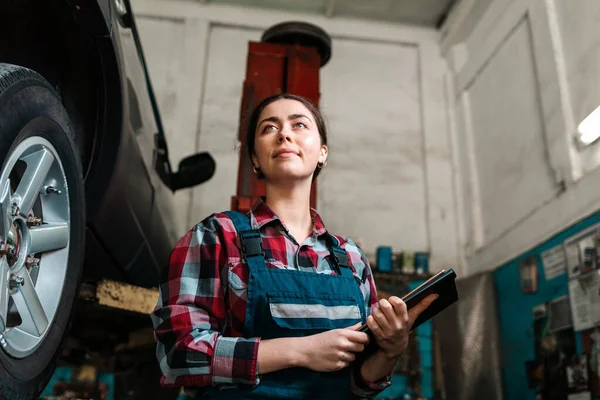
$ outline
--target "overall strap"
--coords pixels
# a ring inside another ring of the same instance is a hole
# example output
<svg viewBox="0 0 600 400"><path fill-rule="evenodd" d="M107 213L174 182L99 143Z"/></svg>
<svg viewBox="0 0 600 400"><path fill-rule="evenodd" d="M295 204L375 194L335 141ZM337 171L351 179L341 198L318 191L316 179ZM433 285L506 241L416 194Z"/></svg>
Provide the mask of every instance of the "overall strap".
<svg viewBox="0 0 600 400"><path fill-rule="evenodd" d="M252 229L250 222L250 218L245 214L235 211L224 211L231 219L236 229L238 236L240 239L240 250L241 256L247 263L251 271L255 271L267 268L264 257L264 253L262 247L262 239L259 230Z"/></svg>
<svg viewBox="0 0 600 400"><path fill-rule="evenodd" d="M340 247L340 243L338 239L333 235L329 233L330 241L331 249L330 249L340 271L341 276L353 278L353 274L348 255L346 251Z"/></svg>
<svg viewBox="0 0 600 400"><path fill-rule="evenodd" d="M348 253L340 247L340 241L333 235L329 233L330 241L329 241L331 248L330 250L333 255L339 270L342 277L350 278L358 284L355 286L357 297L361 299L363 298L363 294L360 288L361 281L359 277L354 276ZM361 307L360 311L361 313L361 319L363 323L366 323L366 314L365 307Z"/></svg>

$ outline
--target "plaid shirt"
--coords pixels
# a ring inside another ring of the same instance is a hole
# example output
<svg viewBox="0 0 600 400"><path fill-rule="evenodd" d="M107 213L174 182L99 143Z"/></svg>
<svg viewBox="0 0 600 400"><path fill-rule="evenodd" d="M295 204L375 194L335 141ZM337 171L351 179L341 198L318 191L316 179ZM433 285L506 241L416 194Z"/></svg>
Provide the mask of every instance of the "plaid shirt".
<svg viewBox="0 0 600 400"><path fill-rule="evenodd" d="M152 316L157 342L157 355L163 375L161 382L164 386L180 387L234 386L241 384L258 385L257 355L260 338L243 338L247 301L248 268L241 260L235 227L229 217L223 213L216 213L203 220L179 240L172 253L167 277L162 282L157 306ZM252 228L260 230L267 264L270 268L291 269L326 274L336 273L328 261L329 252L326 240L327 231L318 213L312 209L313 232L300 246L291 235L285 225L264 202L258 200L250 213ZM354 275L360 279L360 288L364 296L367 316L378 302L375 284L365 255L353 241L336 236L349 255ZM352 378L352 392L363 397L370 397L390 385L388 379L373 383L357 382Z"/></svg>

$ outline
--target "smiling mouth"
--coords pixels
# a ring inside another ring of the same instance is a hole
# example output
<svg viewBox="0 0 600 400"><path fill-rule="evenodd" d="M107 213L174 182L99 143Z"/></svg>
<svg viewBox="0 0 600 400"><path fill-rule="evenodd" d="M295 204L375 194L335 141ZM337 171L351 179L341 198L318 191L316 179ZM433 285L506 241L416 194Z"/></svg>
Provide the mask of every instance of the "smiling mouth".
<svg viewBox="0 0 600 400"><path fill-rule="evenodd" d="M275 158L279 158L279 157L283 158L287 158L295 156L298 156L298 154L294 152L282 152L280 153L275 155Z"/></svg>

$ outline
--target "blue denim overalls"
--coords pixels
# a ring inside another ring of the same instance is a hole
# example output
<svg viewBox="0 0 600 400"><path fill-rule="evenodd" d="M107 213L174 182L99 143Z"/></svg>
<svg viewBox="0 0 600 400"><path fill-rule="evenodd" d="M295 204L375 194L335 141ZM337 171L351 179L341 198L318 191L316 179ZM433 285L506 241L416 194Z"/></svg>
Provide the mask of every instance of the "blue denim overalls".
<svg viewBox="0 0 600 400"><path fill-rule="evenodd" d="M260 231L251 228L248 216L237 212L227 212L234 223L241 243L241 254L249 268L248 298L244 336L266 339L308 336L329 330L348 327L366 319L363 295L353 275L346 251L340 248L338 240L332 235L328 245L340 275L319 274L312 272L267 268L262 250ZM336 372L323 373L301 368L291 368L262 375L259 385L252 388L210 389L202 394L200 399L270 399L287 400L310 399L345 400L349 398L351 369L347 368Z"/></svg>

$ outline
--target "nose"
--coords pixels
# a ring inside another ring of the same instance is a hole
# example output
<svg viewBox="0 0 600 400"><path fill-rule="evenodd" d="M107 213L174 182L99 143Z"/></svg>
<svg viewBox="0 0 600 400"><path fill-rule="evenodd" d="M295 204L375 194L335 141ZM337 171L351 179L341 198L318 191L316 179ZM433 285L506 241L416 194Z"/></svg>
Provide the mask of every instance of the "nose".
<svg viewBox="0 0 600 400"><path fill-rule="evenodd" d="M283 143L284 141L289 142L293 141L292 140L290 127L286 124L284 124L284 126L279 131L278 138L278 143Z"/></svg>

